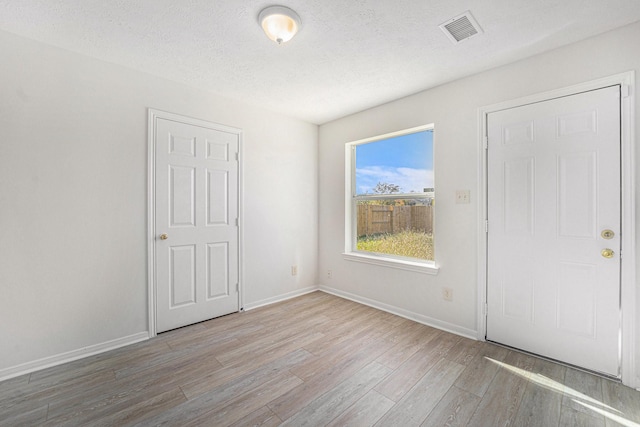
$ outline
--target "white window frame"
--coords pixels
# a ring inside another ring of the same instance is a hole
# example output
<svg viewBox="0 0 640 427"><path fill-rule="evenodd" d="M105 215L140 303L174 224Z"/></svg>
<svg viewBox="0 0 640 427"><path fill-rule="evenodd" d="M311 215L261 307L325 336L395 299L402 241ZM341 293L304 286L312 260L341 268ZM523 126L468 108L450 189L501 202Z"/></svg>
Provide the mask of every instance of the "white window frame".
<svg viewBox="0 0 640 427"><path fill-rule="evenodd" d="M360 145L424 131L434 131L434 124L425 125L345 143L345 250L343 256L346 260L434 275L438 273L439 268L435 261L426 260L362 251L357 251L357 238L355 231L357 227L356 219L357 205L358 200L376 200L388 198L393 199L423 199L432 195L432 193L395 193L391 195L378 195L356 196L356 186L355 147ZM434 219L433 229L434 241L434 259L435 257L435 217Z"/></svg>

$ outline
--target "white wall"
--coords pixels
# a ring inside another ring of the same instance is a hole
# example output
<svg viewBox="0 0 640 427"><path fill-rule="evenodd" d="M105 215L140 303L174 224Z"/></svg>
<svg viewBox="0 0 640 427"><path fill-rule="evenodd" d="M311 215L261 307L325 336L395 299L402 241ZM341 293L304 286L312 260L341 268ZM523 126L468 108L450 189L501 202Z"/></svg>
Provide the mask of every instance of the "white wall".
<svg viewBox="0 0 640 427"><path fill-rule="evenodd" d="M316 286L317 244L317 126L235 102L199 90L15 36L0 31L0 280L0 378L19 371L21 366L32 366L78 350L147 332L146 224L147 220L147 108L154 108L244 129L244 277L245 303L251 305ZM298 276L290 276L290 266L298 264Z"/></svg>
<svg viewBox="0 0 640 427"><path fill-rule="evenodd" d="M245 304L253 306L310 288L319 281L325 286L413 313L465 334L476 331L477 233L477 108L490 104L640 68L640 24L636 24L573 45L445 85L321 126L319 151L316 126L225 99L189 87L0 32L0 358L0 377L30 363L147 331L146 246L147 107L151 107L244 129ZM344 261L344 142L433 122L436 126L436 185L438 189L436 255L441 270L434 276ZM455 205L455 189L471 189L472 205ZM441 286L454 288L454 302L441 301ZM298 264L298 277L290 276L290 266ZM326 279L327 268L334 272L331 281ZM640 124L640 109L636 108L636 124Z"/></svg>
<svg viewBox="0 0 640 427"><path fill-rule="evenodd" d="M484 106L632 70L640 71L640 22L615 31L550 52L434 88L403 99L320 126L320 202L320 241L319 274L321 285L354 297L388 305L397 310L408 312L458 332L472 334L476 332L478 220L481 216L477 205L479 169L478 134L478 108ZM433 276L346 261L341 254L344 249L344 143L351 141L412 127L434 122L435 128L436 243L435 254L440 270L438 276ZM471 205L455 204L454 196L457 189L471 189ZM453 288L453 302L442 301L441 290L445 286ZM640 123L640 108L636 108L636 128ZM328 279L326 273L330 268L334 278ZM640 373L640 353L636 359Z"/></svg>

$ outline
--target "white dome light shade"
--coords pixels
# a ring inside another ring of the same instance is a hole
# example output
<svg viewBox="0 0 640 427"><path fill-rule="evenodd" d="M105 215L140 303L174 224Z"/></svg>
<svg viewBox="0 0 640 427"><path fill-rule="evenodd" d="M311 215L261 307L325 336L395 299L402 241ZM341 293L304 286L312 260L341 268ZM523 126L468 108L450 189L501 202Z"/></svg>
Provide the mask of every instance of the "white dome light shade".
<svg viewBox="0 0 640 427"><path fill-rule="evenodd" d="M272 40L280 44L289 41L297 33L300 28L301 24L300 18L296 12L284 6L271 6L262 10L258 16L258 20L267 36Z"/></svg>

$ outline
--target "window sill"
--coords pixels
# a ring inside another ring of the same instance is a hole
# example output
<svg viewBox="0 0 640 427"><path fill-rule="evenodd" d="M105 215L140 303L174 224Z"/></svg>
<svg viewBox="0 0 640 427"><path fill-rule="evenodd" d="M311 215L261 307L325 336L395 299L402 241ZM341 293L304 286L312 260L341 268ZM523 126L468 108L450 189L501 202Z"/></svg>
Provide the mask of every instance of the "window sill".
<svg viewBox="0 0 640 427"><path fill-rule="evenodd" d="M411 271L426 274L434 275L438 274L439 268L435 263L425 263L406 260L388 258L372 255L358 253L352 252L347 253L343 253L344 259L349 261L358 262L399 269Z"/></svg>

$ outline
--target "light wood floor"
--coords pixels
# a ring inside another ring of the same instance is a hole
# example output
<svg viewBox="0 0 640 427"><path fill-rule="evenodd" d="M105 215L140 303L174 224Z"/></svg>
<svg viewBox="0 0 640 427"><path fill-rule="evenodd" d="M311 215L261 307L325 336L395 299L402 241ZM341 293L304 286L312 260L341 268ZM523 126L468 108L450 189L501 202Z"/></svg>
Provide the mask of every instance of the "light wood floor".
<svg viewBox="0 0 640 427"><path fill-rule="evenodd" d="M617 383L490 344L473 341L320 292L244 313L238 313L163 334L149 341L27 375L0 383L0 426L26 425L119 426L125 425L216 426L326 426L531 426L638 426L640 422L640 393Z"/></svg>

